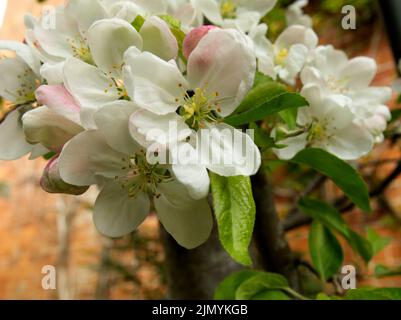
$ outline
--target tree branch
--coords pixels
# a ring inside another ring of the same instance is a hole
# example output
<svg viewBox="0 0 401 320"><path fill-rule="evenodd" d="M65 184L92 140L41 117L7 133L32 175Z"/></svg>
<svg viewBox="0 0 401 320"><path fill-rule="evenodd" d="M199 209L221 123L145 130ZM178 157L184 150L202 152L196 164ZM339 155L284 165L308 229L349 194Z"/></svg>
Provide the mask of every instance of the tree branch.
<svg viewBox="0 0 401 320"><path fill-rule="evenodd" d="M287 217L283 223L285 231L288 231L311 223L312 219L298 210ZM370 197L374 198L382 194L401 173L401 160L391 173L375 188L369 193ZM343 197L334 201L334 206L341 212L347 212L353 209L356 206L352 203L347 199L349 198Z"/></svg>

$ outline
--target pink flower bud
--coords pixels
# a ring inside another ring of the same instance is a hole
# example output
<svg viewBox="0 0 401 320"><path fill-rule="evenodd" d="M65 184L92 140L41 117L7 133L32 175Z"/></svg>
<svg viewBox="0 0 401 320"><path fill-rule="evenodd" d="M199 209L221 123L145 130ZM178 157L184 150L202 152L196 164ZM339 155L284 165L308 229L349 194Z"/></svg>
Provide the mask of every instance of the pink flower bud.
<svg viewBox="0 0 401 320"><path fill-rule="evenodd" d="M217 29L218 27L211 25L207 25L205 26L201 26L194 29L187 35L184 41L183 46L183 52L184 56L188 59L193 50L195 49L199 42L210 30Z"/></svg>
<svg viewBox="0 0 401 320"><path fill-rule="evenodd" d="M85 186L84 187L80 186L74 186L67 183L62 180L60 175L58 163L59 158L60 157L56 156L49 161L43 172L40 182L40 184L43 190L49 193L69 194L74 195L80 195L86 192L89 187Z"/></svg>
<svg viewBox="0 0 401 320"><path fill-rule="evenodd" d="M67 90L63 85L42 85L36 90L35 94L38 102L41 104L45 105L55 112L66 117L74 122L79 123L79 119L80 107L76 102L71 94Z"/></svg>

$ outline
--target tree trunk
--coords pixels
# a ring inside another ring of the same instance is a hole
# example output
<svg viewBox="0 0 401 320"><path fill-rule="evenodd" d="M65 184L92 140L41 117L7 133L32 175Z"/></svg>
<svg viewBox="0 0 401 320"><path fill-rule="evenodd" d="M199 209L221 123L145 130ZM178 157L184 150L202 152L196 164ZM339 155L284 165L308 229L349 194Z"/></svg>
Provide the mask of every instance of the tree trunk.
<svg viewBox="0 0 401 320"><path fill-rule="evenodd" d="M258 263L267 271L283 274L288 280L293 289L298 290L300 289L299 277L294 258L287 241L283 227L278 215L275 207L271 185L264 172L260 172L252 178L253 193L256 205L256 220L254 232L254 241L258 254Z"/></svg>
<svg viewBox="0 0 401 320"><path fill-rule="evenodd" d="M165 259L168 287L168 299L181 300L187 299L192 300L201 300L212 299L215 291L218 285L222 280L233 272L241 270L243 267L232 260L220 244L217 228L215 223L211 236L205 244L193 250L188 250L178 245L174 239L166 232L161 225L160 232L165 251Z"/></svg>

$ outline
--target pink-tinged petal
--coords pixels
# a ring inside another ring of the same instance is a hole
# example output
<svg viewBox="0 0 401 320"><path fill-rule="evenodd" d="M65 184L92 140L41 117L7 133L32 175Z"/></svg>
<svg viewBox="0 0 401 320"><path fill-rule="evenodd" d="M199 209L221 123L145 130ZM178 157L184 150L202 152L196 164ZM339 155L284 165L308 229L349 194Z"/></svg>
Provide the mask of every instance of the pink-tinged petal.
<svg viewBox="0 0 401 320"><path fill-rule="evenodd" d="M80 124L80 106L76 102L72 96L63 85L43 85L38 88L35 94L38 102L46 106L53 111L63 116L76 123Z"/></svg>
<svg viewBox="0 0 401 320"><path fill-rule="evenodd" d="M211 25L207 25L205 26L201 26L194 29L187 35L184 41L183 46L183 51L184 55L188 60L188 58L192 52L196 47L201 39L211 30L218 28L218 27Z"/></svg>
<svg viewBox="0 0 401 320"><path fill-rule="evenodd" d="M194 90L198 88L204 90L207 97L217 104L216 109L223 118L231 114L236 109L253 85L256 68L256 58L253 45L247 37L238 31L231 29L215 29L208 32L200 41L189 57L188 62L187 77L191 87Z"/></svg>
<svg viewBox="0 0 401 320"><path fill-rule="evenodd" d="M40 184L43 190L49 193L66 194L76 195L80 195L84 193L88 190L89 186L74 186L67 183L62 180L60 176L59 165L58 166L59 160L58 156L50 160L44 170L40 182Z"/></svg>

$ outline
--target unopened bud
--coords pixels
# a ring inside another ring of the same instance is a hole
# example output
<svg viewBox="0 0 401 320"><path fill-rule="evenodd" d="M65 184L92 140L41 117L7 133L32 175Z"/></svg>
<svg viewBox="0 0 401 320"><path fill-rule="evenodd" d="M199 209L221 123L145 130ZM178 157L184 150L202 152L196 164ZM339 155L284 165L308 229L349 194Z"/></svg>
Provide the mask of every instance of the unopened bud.
<svg viewBox="0 0 401 320"><path fill-rule="evenodd" d="M51 193L67 194L76 195L80 195L84 193L88 190L89 186L74 186L67 183L62 180L60 175L58 163L59 158L57 156L49 161L43 172L42 177L40 181L40 184L44 191Z"/></svg>
<svg viewBox="0 0 401 320"><path fill-rule="evenodd" d="M205 26L201 26L194 29L187 35L184 41L183 46L183 52L184 56L188 59L193 50L195 49L199 42L210 30L217 29L218 27L211 25L207 25Z"/></svg>

